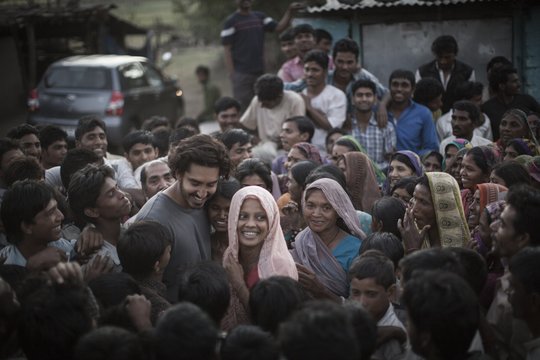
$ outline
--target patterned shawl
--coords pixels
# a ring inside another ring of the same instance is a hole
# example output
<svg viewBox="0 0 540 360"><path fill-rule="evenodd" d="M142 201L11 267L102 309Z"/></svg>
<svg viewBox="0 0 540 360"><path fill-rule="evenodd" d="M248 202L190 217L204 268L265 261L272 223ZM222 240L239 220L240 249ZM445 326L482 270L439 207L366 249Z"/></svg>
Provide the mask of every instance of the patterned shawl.
<svg viewBox="0 0 540 360"><path fill-rule="evenodd" d="M464 247L469 241L470 235L461 200L459 187L456 180L450 174L439 172L431 172L426 174L428 178L429 182L432 201L434 207L439 234L442 247Z"/></svg>
<svg viewBox="0 0 540 360"><path fill-rule="evenodd" d="M278 207L272 195L266 190L257 186L249 186L243 188L236 192L231 201L228 222L229 245L224 254L225 259L231 254L238 262L239 246L237 228L240 209L245 199L252 198L258 200L261 204L267 215L269 228L269 232L263 244L259 258L258 265L258 274L260 279L264 279L275 275L287 276L297 280L298 276L297 270L294 262L288 250L280 225L280 219Z"/></svg>
<svg viewBox="0 0 540 360"><path fill-rule="evenodd" d="M348 140L355 145L356 149L361 153L364 154L369 157L368 158L374 171L376 176L377 182L381 184L385 181L386 177L382 170L379 169L379 168L373 161L369 156L367 152L361 144L353 136L349 135L345 135L340 138L341 139L346 139Z"/></svg>
<svg viewBox="0 0 540 360"><path fill-rule="evenodd" d="M374 202L378 200L381 196L373 168L368 158L365 154L358 152L350 152L343 155L346 168L346 183L348 191L351 194L352 202L356 210L360 210L365 212L370 213Z"/></svg>
<svg viewBox="0 0 540 360"><path fill-rule="evenodd" d="M317 234L308 227L297 235L291 254L296 262L301 264L314 272L318 279L327 289L340 296L347 296L348 288L348 282L347 275L343 268L332 254L330 250ZM307 187L302 200L304 206L306 199L305 194L311 189L317 189L321 190L338 215L345 223L348 228L353 235L361 239L365 239L365 234L360 228L359 219L350 200L345 191L336 181L329 179L319 179L311 184Z"/></svg>
<svg viewBox="0 0 540 360"><path fill-rule="evenodd" d="M467 150L473 147L468 140L460 138L457 138L447 144L444 150L446 153L446 149L450 146L455 146L458 150L459 151L463 149L467 149ZM443 162L442 167L443 170L446 170L446 159L445 154L442 154L443 158Z"/></svg>
<svg viewBox="0 0 540 360"><path fill-rule="evenodd" d="M483 212L487 205L499 200L503 200L508 190L506 187L498 184L490 183L485 183L481 184L477 184L477 188L480 194L480 206L479 215Z"/></svg>

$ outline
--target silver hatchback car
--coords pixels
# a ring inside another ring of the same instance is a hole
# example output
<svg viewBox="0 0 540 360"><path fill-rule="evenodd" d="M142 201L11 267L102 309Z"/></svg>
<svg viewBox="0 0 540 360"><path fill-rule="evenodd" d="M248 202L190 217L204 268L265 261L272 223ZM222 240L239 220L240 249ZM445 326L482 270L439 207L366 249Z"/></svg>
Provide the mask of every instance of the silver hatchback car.
<svg viewBox="0 0 540 360"><path fill-rule="evenodd" d="M35 125L57 125L64 129L72 140L79 118L88 115L98 115L106 124L109 144L119 146L123 137L131 130L139 127L145 119L155 115L164 116L171 122L175 121L182 110L182 93L175 80L166 78L160 70L143 57L116 55L91 55L69 57L58 61L49 66L36 89L32 90L28 101L29 113L28 122Z"/></svg>

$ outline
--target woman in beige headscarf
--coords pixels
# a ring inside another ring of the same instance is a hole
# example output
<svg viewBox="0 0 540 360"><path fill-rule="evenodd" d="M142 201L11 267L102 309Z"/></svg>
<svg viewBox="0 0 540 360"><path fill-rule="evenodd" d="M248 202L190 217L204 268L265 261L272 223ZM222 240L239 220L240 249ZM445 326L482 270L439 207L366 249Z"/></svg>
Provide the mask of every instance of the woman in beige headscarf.
<svg viewBox="0 0 540 360"><path fill-rule="evenodd" d="M374 202L380 199L381 195L380 191L371 162L365 154L358 152L347 152L338 158L337 165L344 173L346 180L346 185L355 209L366 212L371 214L371 210Z"/></svg>
<svg viewBox="0 0 540 360"><path fill-rule="evenodd" d="M411 203L405 214L403 221L398 220L398 227L401 231L406 253L410 253L416 250L433 247L463 247L470 241L470 234L462 205L459 187L456 180L450 174L439 172L430 172L421 177L416 185Z"/></svg>
<svg viewBox="0 0 540 360"><path fill-rule="evenodd" d="M291 277L297 281L298 273L294 261L288 250L280 225L280 219L278 207L271 193L259 186L247 186L236 192L231 201L228 222L229 245L224 254L223 264L229 275L231 286L231 302L222 324L223 329L230 329L239 324L249 323L248 307L249 297L249 291L259 280L278 275Z"/></svg>

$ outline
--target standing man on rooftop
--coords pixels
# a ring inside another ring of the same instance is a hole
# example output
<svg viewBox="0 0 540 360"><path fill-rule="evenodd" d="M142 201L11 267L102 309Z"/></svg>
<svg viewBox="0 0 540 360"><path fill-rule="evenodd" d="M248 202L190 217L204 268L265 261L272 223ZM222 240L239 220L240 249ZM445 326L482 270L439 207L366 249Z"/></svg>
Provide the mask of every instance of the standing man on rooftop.
<svg viewBox="0 0 540 360"><path fill-rule="evenodd" d="M292 2L289 6L279 23L261 12L251 10L253 0L236 0L237 10L226 19L221 35L222 43L224 47L225 63L233 84L234 98L240 101L243 110L248 106L253 96L253 85L258 77L264 73L264 31L275 31L280 33L288 27L295 12L305 7L302 3Z"/></svg>

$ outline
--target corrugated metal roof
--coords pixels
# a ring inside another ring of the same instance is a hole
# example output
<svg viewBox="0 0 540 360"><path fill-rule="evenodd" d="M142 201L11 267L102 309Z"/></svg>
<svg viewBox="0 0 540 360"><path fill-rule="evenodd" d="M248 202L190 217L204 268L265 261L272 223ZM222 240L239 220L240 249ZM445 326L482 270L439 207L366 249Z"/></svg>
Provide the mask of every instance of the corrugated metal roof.
<svg viewBox="0 0 540 360"><path fill-rule="evenodd" d="M338 0L326 0L326 4L318 7L308 7L306 12L313 13L341 10L353 10L369 8L407 6L436 6L480 2L496 2L507 1L505 0L398 0L394 1L374 0L361 0L357 3L352 5L340 3Z"/></svg>

